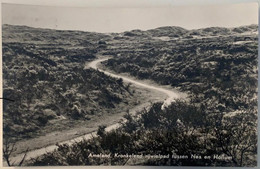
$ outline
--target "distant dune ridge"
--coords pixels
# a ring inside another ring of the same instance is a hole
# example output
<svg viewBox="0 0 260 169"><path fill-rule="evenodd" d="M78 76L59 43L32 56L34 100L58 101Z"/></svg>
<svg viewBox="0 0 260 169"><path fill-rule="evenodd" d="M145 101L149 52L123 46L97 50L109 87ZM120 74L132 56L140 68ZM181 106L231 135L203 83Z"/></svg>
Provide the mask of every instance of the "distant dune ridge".
<svg viewBox="0 0 260 169"><path fill-rule="evenodd" d="M213 35L219 36L222 35L231 35L235 34L248 33L257 32L258 30L258 25L254 24L250 25L237 27L235 28L213 27L197 29L188 30L180 27L174 26L169 26L159 27L154 29L144 30L140 30L138 29L130 31L126 31L121 33L111 33L114 35L119 34L123 34L127 36L145 36L162 37L160 36L178 37L192 35L202 36ZM33 27L23 26L17 26L5 24L3 26L3 31L7 33L6 29L9 33L13 32L14 33L21 30L26 31L33 33L41 31L46 32L48 32L55 31L54 29L32 28ZM107 33L101 34L103 33L98 33L82 31L74 31L60 30L56 30L56 33L68 32L67 33L67 37L69 32L70 33L75 36L74 39L78 38L76 35L80 35L78 34L83 33L89 36L92 38L96 38L100 36L104 37ZM66 34L62 34L63 38L65 38Z"/></svg>

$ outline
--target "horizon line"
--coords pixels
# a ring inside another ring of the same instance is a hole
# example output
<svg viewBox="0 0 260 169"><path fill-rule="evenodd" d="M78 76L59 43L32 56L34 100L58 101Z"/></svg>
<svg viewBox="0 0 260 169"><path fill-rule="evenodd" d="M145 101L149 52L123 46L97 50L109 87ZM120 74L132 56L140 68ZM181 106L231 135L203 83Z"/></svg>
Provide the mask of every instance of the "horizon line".
<svg viewBox="0 0 260 169"><path fill-rule="evenodd" d="M127 30L120 32L102 32L90 31L79 29L59 29L44 27L37 27L25 25L14 24L10 24L2 23L2 27L6 25L9 26L14 26L27 27L37 29L55 30L60 31L71 31L88 32L93 33L110 34L116 33L120 34L121 33L135 31L135 30L146 31L152 30L160 28L169 27L176 27L181 28L188 31L198 30L210 28L223 28L232 29L242 27L252 26L256 26L259 27L259 24L257 23L248 24L244 25L228 27L222 26L215 26L205 27L193 29L189 29L179 26L172 26L168 25L162 26L157 27L144 30L145 29L137 29Z"/></svg>

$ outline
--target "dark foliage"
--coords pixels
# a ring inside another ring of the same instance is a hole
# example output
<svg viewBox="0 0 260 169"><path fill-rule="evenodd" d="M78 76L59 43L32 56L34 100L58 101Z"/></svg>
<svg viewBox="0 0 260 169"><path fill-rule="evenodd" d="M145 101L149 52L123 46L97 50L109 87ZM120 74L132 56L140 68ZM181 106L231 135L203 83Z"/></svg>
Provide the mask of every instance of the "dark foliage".
<svg viewBox="0 0 260 169"><path fill-rule="evenodd" d="M100 39L107 39L107 35L86 32L60 31L5 25L3 27L3 93L4 97L14 100L14 102L4 100L4 132L20 139L30 137L34 137L44 126L48 125L50 121L62 119L88 120L94 115L100 115L108 112L107 110L113 108L125 98L130 97L129 92L121 81L107 76L103 73L92 69L85 69L85 63L94 59L99 45Z"/></svg>
<svg viewBox="0 0 260 169"><path fill-rule="evenodd" d="M177 100L167 107L162 109L162 103L153 103L149 109L137 112L136 116L125 115L126 122L122 124L121 128L107 132L105 132L105 128L101 126L97 132L98 136L70 145L58 145L58 149L51 153L46 154L29 162L29 165L161 165L188 166L256 166L257 138L257 36L253 34L244 35L240 33L256 31L256 25L231 29L221 28L209 28L189 31L178 27L164 27L146 31L137 30L126 32L122 35L115 34L114 44L113 48L106 48L109 43L107 39L102 44L106 54L116 56L106 62L105 66L119 73L126 72L140 79L151 79L158 83L177 87L190 95L186 100ZM83 102L85 98L78 100L74 97L72 89L85 93L90 93L87 99L97 101L99 107L112 108L114 104L119 103L123 99L114 93L119 89L123 91L128 90L122 84L122 79L117 80L110 78L99 72L92 70L85 70L74 65L78 60L74 58L56 59L48 58L56 63L55 70L65 72L59 76L50 72L54 71L47 61L38 58L33 55L24 57L24 61L17 68L17 63L12 61L12 54L7 55L10 47L6 46L3 53L7 56L5 62L13 69L21 70L18 77L14 74L18 71L8 73L8 79L29 78L28 83L15 85L22 89L37 94L38 89L32 87L41 77L44 82L41 92L50 92L43 87L50 84L53 79L60 79L65 87L58 86L54 87L56 93L51 95L56 99L61 97L61 101L54 106L50 104L45 108L44 115L49 119L53 118L53 111L60 111L60 105L70 108L59 113L66 112L66 116L77 119L88 112L81 112L80 106L86 104L90 107L96 107L87 102ZM5 87L5 97L21 98L27 101L11 111L12 116L5 115L6 120L12 118L12 122L19 125L24 123L21 119L33 119L32 115L27 118L15 118L23 116L21 109L29 111L31 100L36 99L35 95L11 95L13 88ZM28 66L28 57L32 63L35 59L42 64L47 63L42 72L44 76L36 75ZM128 154L146 156L142 158L128 157L119 157L118 154L124 155ZM153 158L144 155L160 155L170 156L166 158ZM21 65L27 63L28 70L22 70ZM38 123L44 124L46 119L39 119L37 115ZM103 154L108 154L110 158L99 158ZM99 44L100 40L89 44ZM5 130L13 130L6 126ZM168 34L170 39L164 39ZM224 160L219 157L229 157ZM63 68L58 67L62 62ZM113 102L106 102L106 100L113 100ZM4 84L8 86L12 82ZM84 82L84 86L78 85ZM6 64L3 70L6 71ZM23 56L17 55L18 58Z"/></svg>

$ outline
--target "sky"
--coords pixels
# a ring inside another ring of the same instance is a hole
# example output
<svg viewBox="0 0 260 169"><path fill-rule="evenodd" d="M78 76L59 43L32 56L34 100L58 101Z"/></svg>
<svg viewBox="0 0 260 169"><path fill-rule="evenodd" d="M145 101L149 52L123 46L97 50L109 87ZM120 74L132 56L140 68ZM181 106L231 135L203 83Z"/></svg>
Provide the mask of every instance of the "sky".
<svg viewBox="0 0 260 169"><path fill-rule="evenodd" d="M90 6L86 7L51 6L35 5L2 4L2 24L25 25L35 27L56 29L65 30L81 30L86 31L107 33L116 32L121 32L136 29L146 30L164 26L179 26L188 29L194 29L217 26L222 27L235 27L244 25L257 24L258 22L258 8L257 3L241 3L237 4L229 4L201 5L171 6L173 5L165 6L158 6L136 7L138 6L130 7L125 6L123 7L115 7L111 6L105 7Z"/></svg>

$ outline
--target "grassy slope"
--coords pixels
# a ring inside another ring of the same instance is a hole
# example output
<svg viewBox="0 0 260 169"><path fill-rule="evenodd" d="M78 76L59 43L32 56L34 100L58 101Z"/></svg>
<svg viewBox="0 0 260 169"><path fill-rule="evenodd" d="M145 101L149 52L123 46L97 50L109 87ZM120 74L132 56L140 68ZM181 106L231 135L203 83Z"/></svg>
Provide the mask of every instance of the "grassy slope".
<svg viewBox="0 0 260 169"><path fill-rule="evenodd" d="M105 124L109 124L123 114L118 114L126 111L138 103L146 100L145 95L146 91L129 87L116 79L107 76L95 70L89 69L84 69L85 63L94 59L97 53L105 49L105 45L98 42L107 40L111 37L102 34L76 31L60 31L44 29L39 29L22 26L3 25L3 67L4 89L4 97L15 100L16 102L4 101L4 126L5 136L9 135L16 140L33 138L53 132L64 130L69 130L81 124L78 128L79 132L71 131L69 136L65 136L57 135L62 141L85 133L97 128L99 120ZM43 145L39 144L32 139L31 143L33 143L32 149ZM55 140L51 141L45 138L44 144L56 144ZM104 121L101 117L109 116L116 118Z"/></svg>

